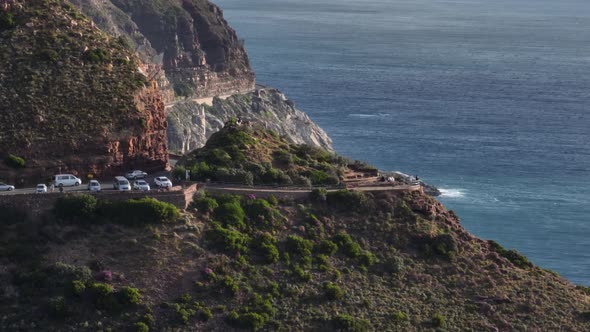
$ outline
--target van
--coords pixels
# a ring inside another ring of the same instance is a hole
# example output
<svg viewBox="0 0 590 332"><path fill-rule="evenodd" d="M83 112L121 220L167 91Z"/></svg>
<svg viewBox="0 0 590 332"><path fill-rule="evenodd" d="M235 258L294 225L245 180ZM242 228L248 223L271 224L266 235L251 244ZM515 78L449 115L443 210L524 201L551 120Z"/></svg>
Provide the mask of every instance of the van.
<svg viewBox="0 0 590 332"><path fill-rule="evenodd" d="M53 175L52 179L54 186L58 187L69 186L78 186L82 184L82 180L71 174L61 174L57 175Z"/></svg>
<svg viewBox="0 0 590 332"><path fill-rule="evenodd" d="M113 180L113 189L121 191L129 191L131 190L131 186L129 182L125 177L121 176L116 176Z"/></svg>

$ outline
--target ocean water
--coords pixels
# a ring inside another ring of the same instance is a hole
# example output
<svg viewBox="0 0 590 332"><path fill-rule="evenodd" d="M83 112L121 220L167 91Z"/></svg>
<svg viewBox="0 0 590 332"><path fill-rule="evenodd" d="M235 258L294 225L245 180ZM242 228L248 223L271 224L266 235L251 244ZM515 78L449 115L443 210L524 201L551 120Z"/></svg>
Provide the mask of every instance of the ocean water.
<svg viewBox="0 0 590 332"><path fill-rule="evenodd" d="M226 18L244 40L259 82L280 88L332 136L337 152L355 159L366 160L383 170L397 170L416 175L442 189L441 201L460 216L464 227L481 238L496 240L506 247L517 249L543 268L555 270L575 283L590 285L590 5L587 0L308 0L214 0L224 11Z"/></svg>

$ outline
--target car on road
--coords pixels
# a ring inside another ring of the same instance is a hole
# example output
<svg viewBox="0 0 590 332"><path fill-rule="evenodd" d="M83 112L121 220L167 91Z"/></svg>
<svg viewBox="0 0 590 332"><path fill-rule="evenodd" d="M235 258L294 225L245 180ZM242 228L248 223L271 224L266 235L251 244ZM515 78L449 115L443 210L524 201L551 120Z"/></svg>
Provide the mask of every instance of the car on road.
<svg viewBox="0 0 590 332"><path fill-rule="evenodd" d="M140 170L135 170L128 172L125 176L126 178L136 180L134 179L144 178L148 176L148 174L147 173Z"/></svg>
<svg viewBox="0 0 590 332"><path fill-rule="evenodd" d="M133 184L133 189L137 190L146 191L150 191L150 186L147 181L143 180L135 180Z"/></svg>
<svg viewBox="0 0 590 332"><path fill-rule="evenodd" d="M47 193L47 186L44 184L38 184L36 187L35 192L38 193Z"/></svg>
<svg viewBox="0 0 590 332"><path fill-rule="evenodd" d="M90 180L88 184L88 191L95 192L99 192L101 191L101 187L100 183L96 180Z"/></svg>
<svg viewBox="0 0 590 332"><path fill-rule="evenodd" d="M129 182L125 177L121 176L116 176L113 180L113 189L115 189L119 191L129 191L131 190L131 186Z"/></svg>
<svg viewBox="0 0 590 332"><path fill-rule="evenodd" d="M166 177L160 176L162 177L156 177L154 180L155 185L160 188L171 188L172 186L172 182Z"/></svg>
<svg viewBox="0 0 590 332"><path fill-rule="evenodd" d="M15 187L11 185L10 185L0 182L0 191L11 191L15 189Z"/></svg>
<svg viewBox="0 0 590 332"><path fill-rule="evenodd" d="M53 183L56 187L71 186L78 186L82 184L82 180L71 174L61 174L57 175L54 175L52 179Z"/></svg>

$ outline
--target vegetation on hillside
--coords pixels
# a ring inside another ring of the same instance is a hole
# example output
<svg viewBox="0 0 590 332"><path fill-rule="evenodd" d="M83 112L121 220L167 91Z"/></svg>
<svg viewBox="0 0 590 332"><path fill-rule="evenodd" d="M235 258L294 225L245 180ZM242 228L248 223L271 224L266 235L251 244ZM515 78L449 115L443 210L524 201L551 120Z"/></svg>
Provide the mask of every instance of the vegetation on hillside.
<svg viewBox="0 0 590 332"><path fill-rule="evenodd" d="M93 149L91 142L99 141L101 147L108 141L142 132L147 117L136 105L135 95L147 84L145 76L138 72L138 63L129 46L122 40L110 37L96 28L93 23L67 2L58 0L17 2L6 11L0 11L0 103L0 144L4 153L14 153L27 159L32 155L40 156L50 152L55 157L67 152Z"/></svg>
<svg viewBox="0 0 590 332"><path fill-rule="evenodd" d="M282 330L401 331L448 330L452 331L525 330L560 330L584 331L590 329L590 305L586 287L576 287L553 273L545 271L525 261L524 257L495 243L478 240L463 230L455 216L431 198L419 194L397 195L392 193L366 194L341 191L314 194L306 201L283 201L268 197L198 194L188 212L168 214L165 209L153 208L152 217L159 222L128 223L100 212L105 204L85 196L66 196L44 217L32 219L22 210L6 207L0 223L0 263L5 267L0 274L0 312L0 329L34 330L33 326L66 331L89 330L172 331ZM151 200L143 204L161 204ZM121 202L130 206L137 202Z"/></svg>
<svg viewBox="0 0 590 332"><path fill-rule="evenodd" d="M208 179L212 181L252 185L258 184L308 186L335 186L340 184L341 178L346 168L350 164L349 160L323 149L306 145L292 145L272 131L259 128L251 128L247 126L238 126L230 121L223 129L211 136L204 147L194 151L179 162L181 166L175 172L183 177L186 169L190 170L192 180L204 181Z"/></svg>

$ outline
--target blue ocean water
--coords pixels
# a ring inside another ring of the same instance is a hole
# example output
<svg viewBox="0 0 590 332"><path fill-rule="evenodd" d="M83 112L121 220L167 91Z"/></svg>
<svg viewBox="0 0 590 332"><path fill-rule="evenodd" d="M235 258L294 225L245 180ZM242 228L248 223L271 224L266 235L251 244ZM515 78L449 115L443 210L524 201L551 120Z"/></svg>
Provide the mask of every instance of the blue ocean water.
<svg viewBox="0 0 590 332"><path fill-rule="evenodd" d="M540 266L557 271L575 283L590 285L590 3L586 0L297 0L214 0L224 11L226 18L244 40L259 82L280 88L329 133L338 152L349 157L366 160L381 168L415 174L444 190L441 200L447 207L456 211L467 229L481 238L494 239L507 247L519 250Z"/></svg>

